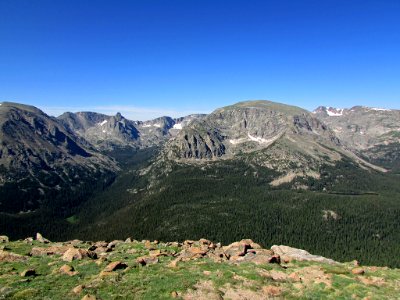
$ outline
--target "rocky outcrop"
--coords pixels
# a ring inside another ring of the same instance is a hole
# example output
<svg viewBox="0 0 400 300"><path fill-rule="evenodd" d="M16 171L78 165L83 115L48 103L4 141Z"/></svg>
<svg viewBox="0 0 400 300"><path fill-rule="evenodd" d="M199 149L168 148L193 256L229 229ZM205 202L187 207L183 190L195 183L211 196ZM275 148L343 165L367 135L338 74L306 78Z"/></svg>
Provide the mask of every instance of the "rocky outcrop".
<svg viewBox="0 0 400 300"><path fill-rule="evenodd" d="M26 261L28 258L25 256L17 254L4 250L0 250L0 262L11 262Z"/></svg>
<svg viewBox="0 0 400 300"><path fill-rule="evenodd" d="M281 245L279 246L275 245L271 247L271 249L275 254L280 256L280 257L283 261L288 262L292 260L303 261L312 261L322 263L323 263L333 264L338 263L333 260L321 256L313 255L306 251L301 249L294 248L287 246Z"/></svg>
<svg viewBox="0 0 400 300"><path fill-rule="evenodd" d="M90 258L94 259L97 257L96 253L92 252L92 251L79 248L70 248L63 254L62 259L64 261L71 262L74 260L80 260L87 257Z"/></svg>

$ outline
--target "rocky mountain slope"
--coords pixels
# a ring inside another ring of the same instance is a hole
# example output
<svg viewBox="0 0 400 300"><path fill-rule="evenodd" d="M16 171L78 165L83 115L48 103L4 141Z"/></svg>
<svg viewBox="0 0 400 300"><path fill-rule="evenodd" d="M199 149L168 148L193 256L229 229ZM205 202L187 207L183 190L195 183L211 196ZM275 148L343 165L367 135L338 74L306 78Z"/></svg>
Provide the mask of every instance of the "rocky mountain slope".
<svg viewBox="0 0 400 300"><path fill-rule="evenodd" d="M205 299L360 299L396 299L400 292L400 270L383 267L360 266L357 261L341 263L294 248L283 246L276 246L266 249L251 240L247 239L232 243L226 246L204 239L180 242L164 242L144 240L140 242L129 238L125 240L86 242L75 240L66 242L52 243L38 234L36 239L31 238L10 242L6 236L0 236L0 298L5 299L82 299L86 300L101 299Z"/></svg>
<svg viewBox="0 0 400 300"><path fill-rule="evenodd" d="M358 155L367 159L373 163L377 164L389 169L400 168L400 110L373 108L362 106L356 106L349 109L339 109L321 106L312 112L318 118L326 124L333 130L335 134L346 147Z"/></svg>
<svg viewBox="0 0 400 300"><path fill-rule="evenodd" d="M37 208L40 201L46 198L48 194L57 191L61 193L66 190L73 191L86 183L86 179L95 176L99 179L109 176L118 170L116 163L111 159L99 153L86 141L64 127L55 119L50 117L35 107L13 103L3 102L0 106L0 161L1 165L0 172L0 190L1 194L0 211L6 211L15 212L31 210Z"/></svg>
<svg viewBox="0 0 400 300"><path fill-rule="evenodd" d="M118 112L115 116L111 116L90 112L82 112L74 113L66 112L57 118L68 128L91 143L94 147L100 150L112 150L117 147L121 147L144 148L154 146L159 146L169 138L177 133L183 127L195 119L201 119L204 115L191 115L175 119L166 116L147 121L132 121L125 118Z"/></svg>
<svg viewBox="0 0 400 300"><path fill-rule="evenodd" d="M252 165L263 166L281 173L281 177L270 183L276 185L291 181L297 177L311 177L319 180L321 174L321 165L327 164L333 166L339 161L345 158L352 160L360 167L384 172L386 170L365 161L342 145L341 139L336 136L333 130L313 114L301 108L267 101L247 101L218 109L200 120L196 120L184 128L166 144L163 150L165 160L188 163L213 161L223 159L241 159Z"/></svg>

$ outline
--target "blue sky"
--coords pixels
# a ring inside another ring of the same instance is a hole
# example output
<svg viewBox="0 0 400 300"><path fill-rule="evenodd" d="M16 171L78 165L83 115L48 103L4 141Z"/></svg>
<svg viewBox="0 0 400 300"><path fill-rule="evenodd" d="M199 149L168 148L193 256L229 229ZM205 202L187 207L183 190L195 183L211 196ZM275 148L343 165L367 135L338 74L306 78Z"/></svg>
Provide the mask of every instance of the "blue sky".
<svg viewBox="0 0 400 300"><path fill-rule="evenodd" d="M54 115L67 111L92 110L110 114L119 111L132 119L146 119L167 114L176 116L194 112L208 112L218 107L249 99L267 99L299 106L311 110L320 105L347 107L355 105L400 109L400 0L323 0L230 1L148 0L144 1L26 0L0 0L0 101L13 101L34 105Z"/></svg>

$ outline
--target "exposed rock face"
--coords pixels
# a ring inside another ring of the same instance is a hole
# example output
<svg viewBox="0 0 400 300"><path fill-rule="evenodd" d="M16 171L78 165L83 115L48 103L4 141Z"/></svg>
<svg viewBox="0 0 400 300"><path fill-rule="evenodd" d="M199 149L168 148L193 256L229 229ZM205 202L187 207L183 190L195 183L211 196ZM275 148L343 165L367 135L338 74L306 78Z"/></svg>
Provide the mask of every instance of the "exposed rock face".
<svg viewBox="0 0 400 300"><path fill-rule="evenodd" d="M96 174L101 178L101 174L112 173L117 170L117 166L112 160L93 149L90 144L67 129L55 119L50 117L35 107L15 103L3 102L0 106L0 192L4 197L0 204L0 211L17 212L38 208L40 198L44 197L48 191L55 188L69 190L79 187L83 183L78 178L84 174L88 176Z"/></svg>
<svg viewBox="0 0 400 300"><path fill-rule="evenodd" d="M301 261L311 261L323 263L333 264L337 263L334 260L326 258L321 256L313 255L308 252L304 250L281 245L279 246L275 245L271 247L271 249L275 254L280 256L284 261L296 260Z"/></svg>
<svg viewBox="0 0 400 300"><path fill-rule="evenodd" d="M73 113L67 112L58 117L58 118L66 127L91 143L95 148L103 150L111 150L117 147L126 147L141 148L160 145L172 136L177 134L182 128L194 120L202 118L204 115L190 115L186 117L175 119L166 116L147 121L132 121L125 118L118 112L115 116L111 116L90 112L83 112Z"/></svg>
<svg viewBox="0 0 400 300"><path fill-rule="evenodd" d="M340 140L330 128L310 112L297 107L266 101L248 101L218 109L204 118L192 122L184 128L164 146L160 160L186 163L201 162L206 163L210 160L237 159L244 161L252 166L256 165L266 167L282 174L281 177L276 178L270 185L278 185L293 181L296 177L320 179L320 166L324 164L333 166L344 158L348 158L365 168L377 168L361 159L342 145ZM165 166L160 164L166 170Z"/></svg>
<svg viewBox="0 0 400 300"><path fill-rule="evenodd" d="M170 144L168 149L170 157L202 159L206 158L210 159L219 157L224 155L229 156L243 152L252 152L270 147L275 142L285 138L289 140L309 140L315 144L315 142L325 142L333 146L337 146L341 143L330 130L320 121L304 110L296 107L265 101L249 101L218 109L203 119L195 121L184 128Z"/></svg>
<svg viewBox="0 0 400 300"><path fill-rule="evenodd" d="M95 148L108 150L111 149L115 146L130 146L135 147L138 143L139 133L134 122L126 119L119 112L114 116L107 116L107 115L90 112L83 112L73 113L67 112L57 118L67 127L91 143Z"/></svg>
<svg viewBox="0 0 400 300"><path fill-rule="evenodd" d="M320 106L312 113L331 128L339 138L344 145L359 155L365 157L374 163L387 168L400 167L400 110L393 110L356 106L349 109L339 109L328 107Z"/></svg>

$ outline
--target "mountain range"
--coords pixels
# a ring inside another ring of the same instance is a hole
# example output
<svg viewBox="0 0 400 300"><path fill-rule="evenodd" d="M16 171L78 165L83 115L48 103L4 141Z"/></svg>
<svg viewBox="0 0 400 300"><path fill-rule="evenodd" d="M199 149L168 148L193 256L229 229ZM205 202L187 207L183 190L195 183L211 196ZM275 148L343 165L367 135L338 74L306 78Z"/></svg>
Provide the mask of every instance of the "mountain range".
<svg viewBox="0 0 400 300"><path fill-rule="evenodd" d="M17 239L40 230L53 239L63 239L75 237L98 239L115 238L135 232L138 237L176 240L206 236L227 243L245 236L262 241L279 237L275 242L309 249L318 253L338 259L347 258L355 251L359 251L374 264L382 263L400 240L399 234L388 234L397 228L395 212L400 209L400 191L397 185L400 166L400 111L357 106L349 109L340 109L321 106L312 112L301 108L269 101L260 100L241 102L217 109L208 115L198 114L175 118L164 116L150 121L135 121L127 119L119 113L113 116L90 112L65 113L57 117L52 117L32 106L8 102L0 103L0 224L5 234ZM312 237L322 232L329 235L340 244L350 237L355 238L354 247L343 254L331 248L333 242L322 237L316 240ZM358 230L356 225L369 224L370 218L376 219L374 226ZM364 239L371 239L371 249L359 248ZM384 244L388 252L376 254L375 250ZM239 217L247 226L235 223Z"/></svg>

